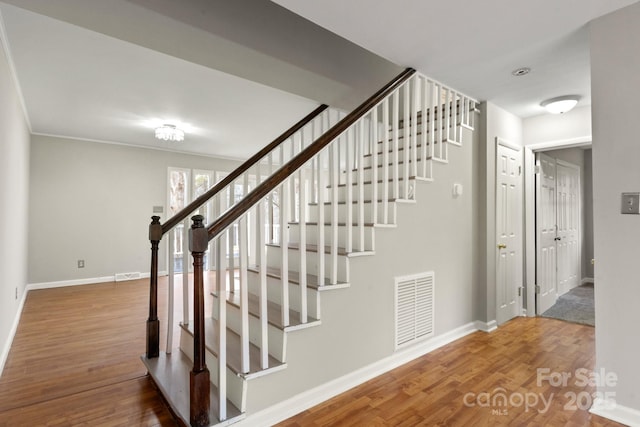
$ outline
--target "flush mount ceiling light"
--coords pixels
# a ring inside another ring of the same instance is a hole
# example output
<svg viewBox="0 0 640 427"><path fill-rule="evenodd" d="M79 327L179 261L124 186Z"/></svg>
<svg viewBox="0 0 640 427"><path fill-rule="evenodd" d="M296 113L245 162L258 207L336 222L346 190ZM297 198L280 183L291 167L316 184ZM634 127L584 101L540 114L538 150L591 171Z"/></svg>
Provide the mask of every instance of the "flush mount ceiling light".
<svg viewBox="0 0 640 427"><path fill-rule="evenodd" d="M562 114L567 112L571 110L576 105L580 98L580 96L574 95L567 95L554 98L543 101L540 105L546 109L549 112L553 114Z"/></svg>
<svg viewBox="0 0 640 427"><path fill-rule="evenodd" d="M155 137L160 140L176 142L180 142L184 140L184 131L180 129L175 125L171 124L163 124L155 129Z"/></svg>

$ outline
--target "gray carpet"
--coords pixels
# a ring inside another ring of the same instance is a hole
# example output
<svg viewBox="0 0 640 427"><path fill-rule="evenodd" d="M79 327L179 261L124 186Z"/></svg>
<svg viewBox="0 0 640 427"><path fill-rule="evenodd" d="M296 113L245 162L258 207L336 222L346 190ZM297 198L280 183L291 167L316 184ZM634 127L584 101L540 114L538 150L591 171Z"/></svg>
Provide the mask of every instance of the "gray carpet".
<svg viewBox="0 0 640 427"><path fill-rule="evenodd" d="M575 288L558 298L555 304L541 315L544 317L553 318L581 324L595 326L594 293L594 285L590 283Z"/></svg>

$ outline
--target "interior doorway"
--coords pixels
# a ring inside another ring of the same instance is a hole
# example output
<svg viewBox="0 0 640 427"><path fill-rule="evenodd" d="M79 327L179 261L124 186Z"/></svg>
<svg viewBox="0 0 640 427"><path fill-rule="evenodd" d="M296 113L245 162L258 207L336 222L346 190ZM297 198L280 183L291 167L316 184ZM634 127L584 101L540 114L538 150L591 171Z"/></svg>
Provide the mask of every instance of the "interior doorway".
<svg viewBox="0 0 640 427"><path fill-rule="evenodd" d="M535 314L588 324L594 324L593 303L593 245L591 148L570 148L535 153L535 301Z"/></svg>

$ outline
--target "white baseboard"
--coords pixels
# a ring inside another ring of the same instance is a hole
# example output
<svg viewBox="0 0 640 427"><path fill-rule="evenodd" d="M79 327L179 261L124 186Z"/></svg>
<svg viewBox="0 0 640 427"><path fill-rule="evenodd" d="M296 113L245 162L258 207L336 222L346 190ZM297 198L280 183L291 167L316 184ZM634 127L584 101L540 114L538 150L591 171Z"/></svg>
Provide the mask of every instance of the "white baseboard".
<svg viewBox="0 0 640 427"><path fill-rule="evenodd" d="M251 415L236 424L238 426L263 426L272 425L282 421L350 389L439 348L478 330L476 322L472 322L411 347L396 352L392 355L348 374L312 389Z"/></svg>
<svg viewBox="0 0 640 427"><path fill-rule="evenodd" d="M616 403L615 401L608 401L600 398L596 398L593 403L590 413L633 427L640 427L640 411L635 409L629 408Z"/></svg>
<svg viewBox="0 0 640 427"><path fill-rule="evenodd" d="M34 290L55 288L71 286L77 286L82 285L104 283L111 282L115 282L115 275L111 276L108 276L68 280L28 284L26 288L27 291ZM141 273L140 278L149 278L151 273ZM168 272L164 271L159 271L158 276L164 276L168 275Z"/></svg>
<svg viewBox="0 0 640 427"><path fill-rule="evenodd" d="M489 333L494 331L496 330L498 325L496 320L492 320L488 322L478 321L474 322L476 329L485 332Z"/></svg>
<svg viewBox="0 0 640 427"><path fill-rule="evenodd" d="M1 376L6 362L11 348L14 337L16 333L26 299L28 292L25 288L23 293L11 328L3 349L1 354L0 352L0 376Z"/></svg>
<svg viewBox="0 0 640 427"><path fill-rule="evenodd" d="M587 283L595 283L595 282L594 278L586 277L584 278L582 278L581 283L583 285Z"/></svg>

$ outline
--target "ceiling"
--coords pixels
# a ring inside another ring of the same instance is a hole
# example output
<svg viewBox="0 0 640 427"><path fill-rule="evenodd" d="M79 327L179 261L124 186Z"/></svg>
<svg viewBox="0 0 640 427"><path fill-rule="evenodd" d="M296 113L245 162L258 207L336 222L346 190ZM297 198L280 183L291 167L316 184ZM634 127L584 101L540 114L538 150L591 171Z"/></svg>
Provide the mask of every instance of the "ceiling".
<svg viewBox="0 0 640 427"><path fill-rule="evenodd" d="M582 96L581 105L590 105L590 69L588 21L634 3L639 0L544 0L526 1L500 0L477 1L461 0L405 0L383 1L357 0L272 0L277 3L314 22L397 64L414 67L423 73L479 100L488 100L523 118L543 114L540 101L557 96L574 94ZM521 66L531 68L530 74L516 78L510 73Z"/></svg>
<svg viewBox="0 0 640 427"><path fill-rule="evenodd" d="M588 21L639 0L539 0L527 2L496 0L473 2L466 0L396 0L392 1L344 0L246 0L242 2L212 0L112 0L107 4L101 0L3 0L0 4L0 36L11 61L33 134L35 133L234 158L247 158L322 102L349 109L408 65L477 99L489 101L523 118L542 114L541 100L565 94L581 94L580 105L590 105ZM182 144L160 142L153 137L153 123L175 121L186 124L187 136ZM512 77L511 70L529 66L531 73L523 77Z"/></svg>

